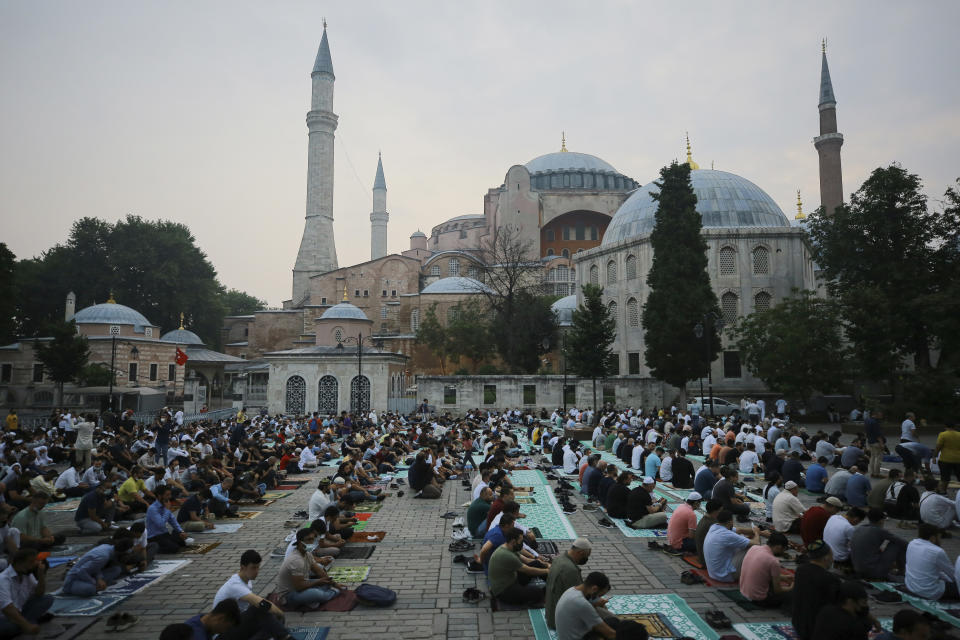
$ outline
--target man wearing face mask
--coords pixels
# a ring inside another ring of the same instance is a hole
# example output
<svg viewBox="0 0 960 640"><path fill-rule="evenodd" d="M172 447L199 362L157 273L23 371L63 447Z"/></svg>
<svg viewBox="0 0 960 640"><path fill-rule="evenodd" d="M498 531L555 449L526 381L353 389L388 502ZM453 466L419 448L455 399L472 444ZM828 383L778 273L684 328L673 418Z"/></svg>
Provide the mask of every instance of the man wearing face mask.
<svg viewBox="0 0 960 640"><path fill-rule="evenodd" d="M118 527L112 526L116 513L116 509L113 499L113 479L108 479L84 495L75 512L75 524L81 535L92 535Z"/></svg>
<svg viewBox="0 0 960 640"><path fill-rule="evenodd" d="M284 559L279 571L277 589L284 606L291 608L305 607L315 609L338 595L345 587L330 579L321 565L314 559L313 552L317 545L315 531L309 527L297 531L296 540L296 549Z"/></svg>
<svg viewBox="0 0 960 640"><path fill-rule="evenodd" d="M610 589L609 580L605 574L598 572L591 572L582 583L566 590L557 603L555 617L558 640L580 640L586 637L600 637L610 639L616 638L619 622L615 619L603 619L597 610L607 602L603 597Z"/></svg>
<svg viewBox="0 0 960 640"><path fill-rule="evenodd" d="M37 622L43 618L53 603L53 596L45 594L46 564L39 561L36 549L21 549L14 556L11 564L0 575L0 612L4 613L0 620L0 637L12 637L21 633L36 634L41 630Z"/></svg>
<svg viewBox="0 0 960 640"><path fill-rule="evenodd" d="M492 595L505 603L523 606L537 605L544 601L545 587L529 584L532 577L547 577L549 570L545 568L539 568L523 563L519 554L523 547L523 532L515 527L504 532L505 540L491 555L488 566L488 576Z"/></svg>

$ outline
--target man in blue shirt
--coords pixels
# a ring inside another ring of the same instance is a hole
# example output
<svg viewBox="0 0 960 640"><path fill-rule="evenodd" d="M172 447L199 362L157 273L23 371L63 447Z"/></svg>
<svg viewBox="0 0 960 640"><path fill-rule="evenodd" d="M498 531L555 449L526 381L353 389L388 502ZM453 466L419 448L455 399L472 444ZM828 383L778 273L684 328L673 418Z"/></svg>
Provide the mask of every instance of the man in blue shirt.
<svg viewBox="0 0 960 640"><path fill-rule="evenodd" d="M187 620L185 624L191 628L192 632L191 640L211 640L215 635L223 634L240 624L240 613L237 599L227 598L218 603L210 613L197 615Z"/></svg>
<svg viewBox="0 0 960 640"><path fill-rule="evenodd" d="M219 483L210 486L211 498L208 502L208 506L210 511L219 518L230 517L237 517L237 511L231 507L234 501L230 497L230 491L233 485L233 479L230 477L226 477Z"/></svg>
<svg viewBox="0 0 960 640"><path fill-rule="evenodd" d="M853 466L849 469L853 475L849 479L846 486L845 495L846 502L852 506L866 508L867 506L867 499L872 487L869 479L859 470L857 466Z"/></svg>
<svg viewBox="0 0 960 640"><path fill-rule="evenodd" d="M806 489L811 492L816 493L823 493L827 482L828 473L824 466L828 463L827 457L819 457L817 462L810 465L806 471Z"/></svg>
<svg viewBox="0 0 960 640"><path fill-rule="evenodd" d="M706 499L712 498L712 491L719 478L719 465L715 460L707 459L704 464L697 472L694 479L694 490L699 493Z"/></svg>
<svg viewBox="0 0 960 640"><path fill-rule="evenodd" d="M864 457L865 453L862 448L862 444L859 439L855 439L851 444L843 448L840 461L840 466L844 468L849 468L859 463L860 459Z"/></svg>
<svg viewBox="0 0 960 640"><path fill-rule="evenodd" d="M176 553L181 548L194 542L183 530L170 509L170 499L171 493L170 488L162 485L156 491L157 500L148 508L146 516L146 534L149 542L157 543L159 553ZM167 531L168 524L173 531Z"/></svg>
<svg viewBox="0 0 960 640"><path fill-rule="evenodd" d="M600 479L603 474L599 467L600 457L597 453L588 457L588 466L584 471L581 483L581 493L586 496L592 497L596 497Z"/></svg>
<svg viewBox="0 0 960 640"><path fill-rule="evenodd" d="M130 550L133 544L132 538L124 536L113 540L111 544L101 544L96 546L81 557L66 575L62 588L62 592L69 595L84 597L91 597L111 584L122 574L124 567L119 563L110 564L113 559Z"/></svg>
<svg viewBox="0 0 960 640"><path fill-rule="evenodd" d="M645 476L656 479L658 475L659 469L662 463L661 460L665 450L661 447L657 447L654 452L648 455L645 462Z"/></svg>
<svg viewBox="0 0 960 640"><path fill-rule="evenodd" d="M483 565L485 574L488 568L490 558L495 550L505 542L507 533L514 528L516 518L515 514L505 513L500 519L499 525L490 529L485 536L479 554L479 560Z"/></svg>
<svg viewBox="0 0 960 640"><path fill-rule="evenodd" d="M754 525L752 538L748 538L733 531L733 512L724 509L717 515L717 523L711 526L705 538L703 547L704 559L709 577L715 580L723 582L732 582L738 580L744 556L751 545L760 545L760 530Z"/></svg>

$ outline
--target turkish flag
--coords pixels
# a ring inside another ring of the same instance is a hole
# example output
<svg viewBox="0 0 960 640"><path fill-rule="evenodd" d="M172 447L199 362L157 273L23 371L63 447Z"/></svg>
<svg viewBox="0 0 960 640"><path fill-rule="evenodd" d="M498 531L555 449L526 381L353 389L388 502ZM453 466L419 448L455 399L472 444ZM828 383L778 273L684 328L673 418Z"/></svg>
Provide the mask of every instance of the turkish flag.
<svg viewBox="0 0 960 640"><path fill-rule="evenodd" d="M178 347L176 350L176 356L175 360L176 364L181 366L185 365L188 360L187 354Z"/></svg>

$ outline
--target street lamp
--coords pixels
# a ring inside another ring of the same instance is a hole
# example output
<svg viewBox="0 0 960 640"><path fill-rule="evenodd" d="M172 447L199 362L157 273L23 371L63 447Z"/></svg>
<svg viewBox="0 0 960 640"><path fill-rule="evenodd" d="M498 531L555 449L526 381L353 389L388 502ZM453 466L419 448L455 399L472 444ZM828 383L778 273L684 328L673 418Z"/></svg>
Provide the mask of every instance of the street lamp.
<svg viewBox="0 0 960 640"><path fill-rule="evenodd" d="M113 402L113 394L114 380L116 376L115 364L116 346L116 333L114 333L111 326L111 362L110 367L111 377L109 387L109 409L112 414L114 409Z"/></svg>
<svg viewBox="0 0 960 640"><path fill-rule="evenodd" d="M708 374L708 390L710 406L710 411L711 419L715 417L713 392L712 387L712 364L710 355L712 350L712 340L714 328L722 330L725 324L723 318L714 311L709 311L703 315L702 322L698 322L694 329L694 333L698 339L705 335L705 358ZM701 376L701 400L703 396L702 383L702 377Z"/></svg>
<svg viewBox="0 0 960 640"><path fill-rule="evenodd" d="M363 343L365 339L370 340L370 337L364 338L362 333L355 337L347 337L338 343L336 348L342 351L345 343L353 344L357 345L358 368L357 381L357 412L361 414L365 412L365 408L363 405L363 396L360 389L362 377L362 363ZM382 349L383 344L381 340L377 340L374 344L378 349Z"/></svg>

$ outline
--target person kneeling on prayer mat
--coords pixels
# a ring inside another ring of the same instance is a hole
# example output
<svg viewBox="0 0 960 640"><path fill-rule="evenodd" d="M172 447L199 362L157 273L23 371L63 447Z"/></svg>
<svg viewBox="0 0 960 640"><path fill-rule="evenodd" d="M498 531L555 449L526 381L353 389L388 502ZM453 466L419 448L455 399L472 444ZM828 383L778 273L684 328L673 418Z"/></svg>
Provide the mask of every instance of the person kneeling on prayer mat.
<svg viewBox="0 0 960 640"><path fill-rule="evenodd" d="M666 498L661 498L654 504L653 495L655 484L653 477L645 476L642 481L642 485L631 490L628 505L628 518L631 528L638 529L647 529L662 528L667 524L668 516L666 512Z"/></svg>
<svg viewBox="0 0 960 640"><path fill-rule="evenodd" d="M779 607L790 598L792 587L792 577L786 585L781 577L782 572L780 562L777 557L783 555L789 545L786 534L775 532L770 535L766 545L751 546L744 557L740 570L739 585L741 594L754 603L762 607Z"/></svg>
<svg viewBox="0 0 960 640"><path fill-rule="evenodd" d="M548 628L556 630L556 606L563 594L572 587L576 587L584 581L579 567L586 563L591 553L592 545L588 539L582 537L575 540L568 551L553 560L547 580L545 599L545 616ZM609 618L616 620L615 616L601 606L597 607L597 612L605 621Z"/></svg>
<svg viewBox="0 0 960 640"><path fill-rule="evenodd" d="M608 602L603 596L611 589L608 577L600 572L591 572L582 583L566 590L557 602L555 617L557 633L557 640L580 640L597 637L612 640L618 636L619 621L614 618L603 619L598 611Z"/></svg>
<svg viewBox="0 0 960 640"><path fill-rule="evenodd" d="M157 500L148 508L146 516L146 530L148 541L157 544L160 553L175 553L193 541L182 528L170 510L170 500L171 493L169 487L161 486L156 493ZM167 531L168 524L173 531Z"/></svg>
<svg viewBox="0 0 960 640"><path fill-rule="evenodd" d="M26 548L19 550L13 557L11 563L0 575L0 610L4 614L0 621L0 637L13 637L20 634L37 634L41 631L38 622L45 621L51 617L47 612L53 604L54 597L45 593L46 575L46 563L40 561L36 549Z"/></svg>
<svg viewBox="0 0 960 640"><path fill-rule="evenodd" d="M209 501L213 498L208 487L202 487L199 492L188 497L179 508L176 519L184 531L191 532L200 532L214 528L213 515L209 510Z"/></svg>
<svg viewBox="0 0 960 640"><path fill-rule="evenodd" d="M838 589L835 604L829 604L822 608L817 615L813 633L811 637L817 640L867 640L871 630L881 631L880 623L870 614L867 592L860 582L846 581Z"/></svg>
<svg viewBox="0 0 960 640"><path fill-rule="evenodd" d="M667 528L667 542L673 550L692 554L697 552L695 537L698 524L696 512L699 510L703 497L695 491L689 494L683 504L678 505L670 517Z"/></svg>
<svg viewBox="0 0 960 640"><path fill-rule="evenodd" d="M105 589L124 573L124 566L116 561L132 548L133 542L132 538L124 536L115 538L108 543L99 544L79 558L74 566L67 572L62 588L63 594L82 597L91 597Z"/></svg>
<svg viewBox="0 0 960 640"><path fill-rule="evenodd" d="M839 575L830 571L833 564L833 554L830 546L824 540L816 540L806 545L809 561L798 565L795 576L792 601L792 624L797 633L799 640L812 640L814 627L819 610L835 601L837 591L843 582Z"/></svg>
<svg viewBox="0 0 960 640"><path fill-rule="evenodd" d="M523 547L523 533L516 527L504 532L505 541L491 554L488 566L488 572L491 594L504 603L523 606L536 606L544 601L545 587L529 584L533 577L547 577L549 568L540 568L524 563L520 558L520 552Z"/></svg>
<svg viewBox="0 0 960 640"><path fill-rule="evenodd" d="M277 640L289 640L293 637L284 627L284 612L275 605L253 592L253 582L258 576L262 558L256 550L246 550L240 558L240 570L229 578L216 593L213 604L214 610L225 599L235 599L240 609L240 624L220 634L217 640L250 640L254 638L273 638Z"/></svg>
<svg viewBox="0 0 960 640"><path fill-rule="evenodd" d="M284 560L279 570L277 590L284 606L293 609L304 607L313 610L337 596L345 587L335 582L327 575L325 569L314 559L313 552L316 548L316 533L311 527L297 530L294 550Z"/></svg>

